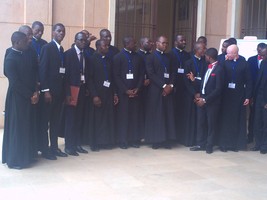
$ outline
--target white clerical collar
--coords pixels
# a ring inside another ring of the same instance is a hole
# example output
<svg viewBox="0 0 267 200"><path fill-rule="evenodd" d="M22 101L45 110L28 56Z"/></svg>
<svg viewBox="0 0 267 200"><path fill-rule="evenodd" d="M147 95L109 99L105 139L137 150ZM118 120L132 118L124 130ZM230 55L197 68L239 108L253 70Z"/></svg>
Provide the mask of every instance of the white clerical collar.
<svg viewBox="0 0 267 200"><path fill-rule="evenodd" d="M140 48L140 51L146 54L148 52Z"/></svg>
<svg viewBox="0 0 267 200"><path fill-rule="evenodd" d="M129 49L124 48L125 51L131 54L132 52L133 51L127 50Z"/></svg>
<svg viewBox="0 0 267 200"><path fill-rule="evenodd" d="M160 49L157 49L155 50L162 54L165 52L158 50Z"/></svg>
<svg viewBox="0 0 267 200"><path fill-rule="evenodd" d="M39 40L34 36L33 35L33 40L34 38L37 42Z"/></svg>
<svg viewBox="0 0 267 200"><path fill-rule="evenodd" d="M12 47L12 51L13 50L17 52L22 54L22 51L16 49Z"/></svg>
<svg viewBox="0 0 267 200"><path fill-rule="evenodd" d="M201 60L201 57L199 57L195 55L194 54L195 58L198 58L196 59Z"/></svg>
<svg viewBox="0 0 267 200"><path fill-rule="evenodd" d="M55 43L58 49L60 50L61 45L55 40L53 38L53 40Z"/></svg>
<svg viewBox="0 0 267 200"><path fill-rule="evenodd" d="M83 51L79 49L75 44L74 47L76 51L77 55L80 55L81 51L82 53Z"/></svg>
<svg viewBox="0 0 267 200"><path fill-rule="evenodd" d="M183 50L177 47L174 47L180 52L184 51Z"/></svg>
<svg viewBox="0 0 267 200"><path fill-rule="evenodd" d="M102 55L101 58L104 59L105 57L105 55Z"/></svg>

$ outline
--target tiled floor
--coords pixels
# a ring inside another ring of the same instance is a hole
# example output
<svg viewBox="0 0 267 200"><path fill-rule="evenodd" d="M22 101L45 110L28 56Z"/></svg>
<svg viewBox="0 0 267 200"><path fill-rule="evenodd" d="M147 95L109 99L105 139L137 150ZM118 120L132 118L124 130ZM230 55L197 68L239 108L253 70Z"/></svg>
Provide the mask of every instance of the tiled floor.
<svg viewBox="0 0 267 200"><path fill-rule="evenodd" d="M4 164L0 166L0 199L17 200L15 199L26 200L60 199L69 200L185 200L248 200L252 199L263 200L267 200L267 155L262 155L257 152L233 152L223 153L217 150L213 154L209 155L203 152L190 152L188 148L179 145L171 150L162 149L154 150L147 146L143 146L139 149L131 148L127 150L122 150L117 148L112 150L103 150L76 157L60 158L56 161L51 161L40 158L36 164L30 168L21 170L14 170L8 169ZM64 150L64 141L60 140L60 147ZM0 133L0 141L2 144L2 130Z"/></svg>

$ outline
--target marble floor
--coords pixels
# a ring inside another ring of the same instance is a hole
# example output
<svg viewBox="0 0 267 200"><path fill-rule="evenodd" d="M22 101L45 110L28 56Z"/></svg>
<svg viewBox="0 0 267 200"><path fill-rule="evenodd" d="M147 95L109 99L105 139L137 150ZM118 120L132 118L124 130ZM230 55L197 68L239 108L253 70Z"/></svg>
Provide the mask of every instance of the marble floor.
<svg viewBox="0 0 267 200"><path fill-rule="evenodd" d="M45 199L84 200L253 200L251 199L263 200L267 200L267 155L262 155L258 152L231 152L223 153L216 149L213 154L209 155L204 152L190 152L188 148L181 146L177 146L170 150L164 149L153 150L148 146L143 146L139 149L131 148L127 150L122 150L118 148L111 150L102 150L99 152L90 152L86 155L81 155L77 157L70 156L66 158L60 158L55 161L46 160L41 158L30 168L21 170L8 169L6 165L0 165L0 193L1 199L16 200L41 200ZM64 150L64 140L59 140L60 148ZM2 145L2 130L0 133L0 141Z"/></svg>

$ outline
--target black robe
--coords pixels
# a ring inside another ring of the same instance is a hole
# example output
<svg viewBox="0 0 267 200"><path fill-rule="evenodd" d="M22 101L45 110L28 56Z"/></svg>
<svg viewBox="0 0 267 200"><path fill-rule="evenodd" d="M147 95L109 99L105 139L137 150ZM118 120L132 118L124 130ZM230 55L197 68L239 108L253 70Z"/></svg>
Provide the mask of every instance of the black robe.
<svg viewBox="0 0 267 200"><path fill-rule="evenodd" d="M155 51L147 57L146 69L151 82L148 88L148 102L146 110L145 131L145 141L152 144L165 142L176 139L176 135L174 117L173 92L167 96L163 96L162 93L164 84L174 84L174 69L169 54L161 54ZM170 78L164 78L165 68Z"/></svg>
<svg viewBox="0 0 267 200"><path fill-rule="evenodd" d="M184 102L183 106L184 112L183 121L182 130L181 134L179 138L179 143L180 143L186 146L190 146L194 145L196 141L197 127L197 107L195 103L194 102L194 98L196 93L200 93L200 89L201 81L204 77L207 66L207 65L204 59L202 57L199 61L194 55L191 55L191 57L185 64L185 68L184 79L186 90L184 94ZM195 77L199 77L202 79L200 80L196 78L194 82L193 82L186 77L186 74L190 72L191 72L193 73Z"/></svg>
<svg viewBox="0 0 267 200"><path fill-rule="evenodd" d="M29 165L36 154L36 138L34 128L35 123L34 114L34 105L31 104L31 98L36 89L38 67L37 62L34 58L30 59L29 49L22 53L12 50L7 56L4 62L4 72L8 79L9 85L6 98L5 109L5 115L4 132L2 156L2 163L6 163L10 167L26 167Z"/></svg>
<svg viewBox="0 0 267 200"><path fill-rule="evenodd" d="M102 58L102 57L99 53L95 53L90 57L89 80L89 88L90 94L92 98L97 97L101 98L101 107L96 107L94 104L92 110L91 109L92 115L91 123L92 129L91 142L90 146L99 145L110 145L114 144L114 128L115 130L114 123L114 103L113 99L114 95L114 87L111 60L107 57ZM110 83L110 87L105 87L103 84L107 79Z"/></svg>
<svg viewBox="0 0 267 200"><path fill-rule="evenodd" d="M183 132L184 132L184 125L186 122L184 121L184 117L186 114L185 105L184 107L185 101L185 94L186 90L184 77L185 75L185 62L190 59L190 55L189 53L185 51L181 51L175 48L173 48L170 52L170 53L172 60L173 65L175 68L175 75L174 100L175 118L176 130L177 140L179 141Z"/></svg>
<svg viewBox="0 0 267 200"><path fill-rule="evenodd" d="M137 88L140 90L143 83L144 77L144 72L142 64L142 58L137 53L133 52L130 54L124 50L123 50L113 58L113 62L114 80L116 85L116 89L118 93L119 103L117 107L116 120L117 138L117 142L121 144L125 144L138 142L141 138L140 131L140 123L139 119L140 113L140 95L133 98L129 98L125 91L130 90ZM132 79L127 79L125 75L129 73L129 68L133 74L134 78ZM130 58L132 64L128 65L129 61L128 58Z"/></svg>
<svg viewBox="0 0 267 200"><path fill-rule="evenodd" d="M225 80L224 84L222 104L221 111L221 118L220 122L221 124L219 141L219 145L229 149L241 150L246 148L246 136L247 132L246 125L246 106L243 105L245 99L250 99L252 95L252 84L251 77L249 69L248 64L244 58L240 57L236 62L227 60L223 63L223 67L225 72ZM228 88L228 84L233 82L235 83L235 89ZM235 69L235 73L233 73L233 68Z"/></svg>

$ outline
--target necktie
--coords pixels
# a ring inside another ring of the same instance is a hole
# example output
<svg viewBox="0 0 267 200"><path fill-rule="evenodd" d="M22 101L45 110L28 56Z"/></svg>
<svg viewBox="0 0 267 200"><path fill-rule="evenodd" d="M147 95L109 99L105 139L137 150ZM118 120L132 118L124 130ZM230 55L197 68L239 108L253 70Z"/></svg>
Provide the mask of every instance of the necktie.
<svg viewBox="0 0 267 200"><path fill-rule="evenodd" d="M80 55L80 60L79 58L80 65L80 69L82 74L83 74L84 62L83 52L81 50Z"/></svg>

